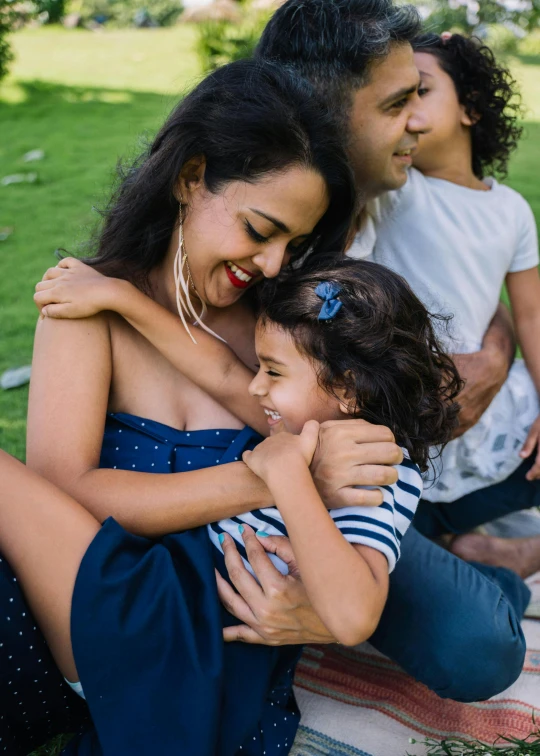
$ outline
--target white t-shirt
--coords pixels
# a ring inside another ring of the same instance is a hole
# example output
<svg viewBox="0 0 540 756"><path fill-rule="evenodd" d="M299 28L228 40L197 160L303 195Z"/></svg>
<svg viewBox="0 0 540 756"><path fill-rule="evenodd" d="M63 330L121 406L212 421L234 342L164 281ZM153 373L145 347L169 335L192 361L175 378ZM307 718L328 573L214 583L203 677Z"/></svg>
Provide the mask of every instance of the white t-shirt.
<svg viewBox="0 0 540 756"><path fill-rule="evenodd" d="M437 326L440 337L447 350L456 354L480 350L484 335L496 310L506 274L530 269L538 265L538 239L533 213L522 195L492 179L485 179L490 191L473 190L439 179L427 177L412 168L404 187L369 204L363 226L348 253L349 257L373 260L389 267L404 277L417 295L431 312L453 314L453 319L443 331ZM472 491L505 479L521 462L518 452L539 409L536 390L522 362L516 361L505 384L477 425L447 446L442 457L443 471L435 485L425 490L424 497L434 501L452 501Z"/></svg>

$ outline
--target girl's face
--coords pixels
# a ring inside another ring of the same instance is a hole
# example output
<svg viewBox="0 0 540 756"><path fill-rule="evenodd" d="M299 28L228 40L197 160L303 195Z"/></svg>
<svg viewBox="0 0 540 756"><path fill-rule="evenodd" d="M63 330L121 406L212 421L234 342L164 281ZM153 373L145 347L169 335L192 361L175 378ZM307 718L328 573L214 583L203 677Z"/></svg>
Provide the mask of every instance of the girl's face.
<svg viewBox="0 0 540 756"><path fill-rule="evenodd" d="M421 80L419 92L423 112L431 127L430 131L420 136L418 149L413 158L413 165L421 171L435 170L448 154L452 145L464 138L469 139L469 130L472 125L470 117L466 114L464 106L460 104L454 84L450 76L442 70L436 57L430 53L418 52L414 56Z"/></svg>
<svg viewBox="0 0 540 756"><path fill-rule="evenodd" d="M256 352L260 364L259 371L248 388L251 395L257 397L267 416L271 435L284 430L296 434L300 433L305 422L312 419L322 422L343 418L340 401L326 392L318 384L315 367L312 361L298 351L290 334L270 322L263 324L259 322L256 329Z"/></svg>
<svg viewBox="0 0 540 756"><path fill-rule="evenodd" d="M182 198L188 205L184 226L185 249L193 282L201 299L208 305L220 308L230 306L240 298L244 292L265 277L274 278L280 270L309 238L313 230L328 208L329 198L325 181L318 173L305 167L293 166L280 173L273 173L254 183L235 181L228 184L217 195L208 192L201 174L198 180L184 183Z"/></svg>

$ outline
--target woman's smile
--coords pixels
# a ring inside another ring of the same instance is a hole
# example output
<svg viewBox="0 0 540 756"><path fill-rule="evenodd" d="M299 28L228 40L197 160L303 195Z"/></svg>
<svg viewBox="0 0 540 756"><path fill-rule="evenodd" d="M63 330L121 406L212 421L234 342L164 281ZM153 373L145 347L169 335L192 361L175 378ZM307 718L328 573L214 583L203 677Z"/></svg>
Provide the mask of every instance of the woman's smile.
<svg viewBox="0 0 540 756"><path fill-rule="evenodd" d="M225 262L225 269L229 279L235 288L243 289L247 288L252 282L260 277L253 273L252 273L230 261Z"/></svg>

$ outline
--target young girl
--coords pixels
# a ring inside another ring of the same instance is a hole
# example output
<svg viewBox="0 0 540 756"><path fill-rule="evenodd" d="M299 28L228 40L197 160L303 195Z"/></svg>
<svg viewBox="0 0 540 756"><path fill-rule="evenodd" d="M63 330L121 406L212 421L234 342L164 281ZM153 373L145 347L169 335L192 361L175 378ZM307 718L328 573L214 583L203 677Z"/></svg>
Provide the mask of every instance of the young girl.
<svg viewBox="0 0 540 756"><path fill-rule="evenodd" d="M426 470L430 443L446 443L456 423L459 380L451 360L438 348L428 314L401 278L383 267L369 263L346 261L319 266L316 272L293 273L261 288L255 347L261 368L255 377L224 343L201 330L180 325L178 319L125 281L106 277L75 259L65 259L38 284L35 298L43 316L66 318L87 317L104 308L116 311L153 343L177 368L245 422L270 439L243 454L244 462L267 483L277 505L208 526L210 537L216 548L227 545L232 535L245 558L245 524L254 528L259 537L288 534L311 602L323 621L340 642L352 645L369 636L375 627L385 602L388 575L399 556L400 541L412 519L422 489L419 469ZM405 458L398 466L398 484L384 488L384 504L379 507L348 507L328 512L314 486L308 469L317 441L317 423L338 419L346 414L389 426L404 449ZM287 566L275 557L275 564L286 574Z"/></svg>
<svg viewBox="0 0 540 756"><path fill-rule="evenodd" d="M420 97L431 130L421 137L405 187L374 202L368 210L375 222L377 239L372 257L403 275L427 307L454 314L450 338L445 343L452 353L477 351L498 304L501 288L506 281L518 340L525 361L516 360L504 385L476 426L447 445L441 457L442 471L434 485L425 489L424 498L441 506L429 508L429 516L439 520L431 535L450 530L462 531L516 509L540 505L540 426L538 395L540 388L540 285L537 232L531 208L518 193L489 176L493 172L505 175L508 160L522 130L516 122L519 114L514 81L485 45L457 34L440 37L428 33L414 42L416 63L421 75ZM463 536L461 551L458 538L453 548L467 558L510 567L524 576L540 569L540 542L534 549L522 542L518 551L515 543ZM478 516L478 522L456 522L454 503L466 496L462 510ZM474 493L504 481L508 484L480 502ZM360 236L348 253L353 257L367 256Z"/></svg>

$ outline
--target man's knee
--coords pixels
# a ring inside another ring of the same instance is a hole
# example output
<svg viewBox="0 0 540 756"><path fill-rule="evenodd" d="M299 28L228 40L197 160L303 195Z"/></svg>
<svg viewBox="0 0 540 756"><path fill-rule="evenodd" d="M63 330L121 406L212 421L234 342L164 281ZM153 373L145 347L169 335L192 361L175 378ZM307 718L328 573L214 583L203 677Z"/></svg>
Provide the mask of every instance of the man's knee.
<svg viewBox="0 0 540 756"><path fill-rule="evenodd" d="M480 618L454 617L454 622L447 624L441 638L433 650L435 656L428 679L423 681L441 697L463 702L471 702L485 700L503 691L516 681L522 671L526 649L526 642L517 616L505 597L501 596L495 615L482 625Z"/></svg>

